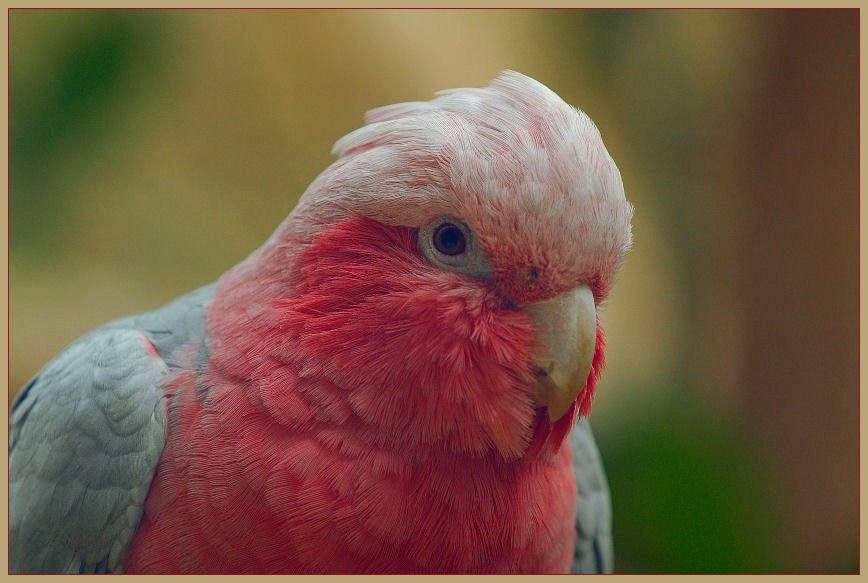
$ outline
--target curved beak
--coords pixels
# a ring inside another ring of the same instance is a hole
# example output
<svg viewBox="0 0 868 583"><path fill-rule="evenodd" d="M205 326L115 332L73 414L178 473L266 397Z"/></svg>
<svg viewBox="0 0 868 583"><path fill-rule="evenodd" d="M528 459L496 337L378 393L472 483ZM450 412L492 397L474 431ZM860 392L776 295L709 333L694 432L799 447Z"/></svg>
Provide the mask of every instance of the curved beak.
<svg viewBox="0 0 868 583"><path fill-rule="evenodd" d="M593 294L587 286L579 286L571 291L546 301L535 303L526 307L537 329L539 344L530 368L536 378L534 399L538 407L546 406L551 422L556 421L565 415L588 379L594 355L596 338L596 314Z"/></svg>

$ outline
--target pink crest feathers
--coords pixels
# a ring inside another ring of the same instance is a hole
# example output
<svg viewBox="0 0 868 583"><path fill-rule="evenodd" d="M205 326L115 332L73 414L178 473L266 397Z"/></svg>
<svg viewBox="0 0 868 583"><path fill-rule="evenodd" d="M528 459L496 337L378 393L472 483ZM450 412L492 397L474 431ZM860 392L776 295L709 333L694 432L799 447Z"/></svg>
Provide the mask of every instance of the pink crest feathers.
<svg viewBox="0 0 868 583"><path fill-rule="evenodd" d="M547 272L537 293L515 292L526 300L540 299L573 287L578 281L591 281L599 295L604 297L616 270L632 243L631 225L632 207L626 200L619 171L602 142L599 131L587 115L569 105L543 84L513 71L502 72L486 89L464 88L441 91L432 101L403 103L374 109L366 115L368 124L338 140L333 150L341 158L313 182L296 210L317 225L354 212L390 225L418 227L438 216L453 215L464 219L483 244L500 279L509 280L524 265L539 265Z"/></svg>

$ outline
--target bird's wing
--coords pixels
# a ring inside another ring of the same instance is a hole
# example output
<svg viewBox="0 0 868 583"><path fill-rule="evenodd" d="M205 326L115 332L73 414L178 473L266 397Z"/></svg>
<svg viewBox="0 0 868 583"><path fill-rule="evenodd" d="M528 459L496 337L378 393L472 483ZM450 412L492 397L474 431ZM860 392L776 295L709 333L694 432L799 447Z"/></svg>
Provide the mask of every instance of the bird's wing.
<svg viewBox="0 0 868 583"><path fill-rule="evenodd" d="M77 340L43 368L20 392L11 408L9 443L9 568L11 573L100 573L121 571L126 552L141 519L144 502L166 440L162 382L169 369L169 354L182 345L202 340L204 328L204 307L214 290L210 285L181 298L159 310L111 322Z"/></svg>
<svg viewBox="0 0 868 583"><path fill-rule="evenodd" d="M578 492L578 504L575 522L576 537L572 573L612 573L614 569L614 555L611 531L611 503L608 485L597 447L588 421L580 419L570 436L573 453L573 465L576 477Z"/></svg>

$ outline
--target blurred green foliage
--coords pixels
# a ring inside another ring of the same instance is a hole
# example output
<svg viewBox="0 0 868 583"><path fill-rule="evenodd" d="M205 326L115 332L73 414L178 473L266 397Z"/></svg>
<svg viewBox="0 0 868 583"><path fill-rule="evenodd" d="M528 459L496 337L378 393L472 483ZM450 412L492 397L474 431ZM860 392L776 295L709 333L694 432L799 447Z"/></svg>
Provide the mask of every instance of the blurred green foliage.
<svg viewBox="0 0 868 583"><path fill-rule="evenodd" d="M14 65L10 69L10 188L13 193L27 192L27 196L10 196L10 248L29 261L37 261L49 252L62 255L65 248L53 246L50 234L56 229L62 229L70 201L63 193L63 183L57 177L67 148L79 148L92 141L100 141L112 129L118 105L125 97L122 90L132 82L153 75L167 46L160 42L165 23L159 13L135 11L93 11L61 10L39 14L40 24L50 29L62 27L75 32L67 35L53 34L61 42L50 47L50 54L35 57L26 53L31 44L22 36L45 31L18 25L21 18L33 20L33 13L12 12L10 38L10 58Z"/></svg>
<svg viewBox="0 0 868 583"><path fill-rule="evenodd" d="M760 454L740 429L689 406L684 399L673 399L648 414L628 421L618 432L598 431L598 439L609 479L613 502L613 527L617 543L616 560L619 572L660 573L761 573L780 572L786 559L775 525L780 523L774 494L780 486L762 463ZM667 382L667 388L682 386L675 394L685 394L683 383Z"/></svg>

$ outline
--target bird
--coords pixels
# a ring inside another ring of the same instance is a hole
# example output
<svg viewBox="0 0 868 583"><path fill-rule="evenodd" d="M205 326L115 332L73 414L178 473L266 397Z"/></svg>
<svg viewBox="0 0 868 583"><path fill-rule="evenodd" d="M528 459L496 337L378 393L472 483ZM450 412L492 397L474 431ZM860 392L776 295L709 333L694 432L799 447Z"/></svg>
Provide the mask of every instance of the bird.
<svg viewBox="0 0 868 583"><path fill-rule="evenodd" d="M9 428L9 566L12 573L526 573L611 572L614 568L609 487L588 418L605 359L605 341L598 313L632 244L632 206L626 199L621 175L592 120L540 82L514 71L502 71L487 87L439 91L432 100L401 103L370 110L364 125L335 142L336 160L314 179L293 210L259 248L213 282L152 311L110 321L74 341L24 385L11 406Z"/></svg>

